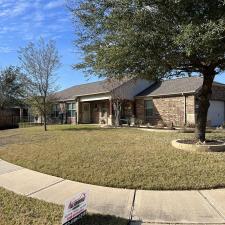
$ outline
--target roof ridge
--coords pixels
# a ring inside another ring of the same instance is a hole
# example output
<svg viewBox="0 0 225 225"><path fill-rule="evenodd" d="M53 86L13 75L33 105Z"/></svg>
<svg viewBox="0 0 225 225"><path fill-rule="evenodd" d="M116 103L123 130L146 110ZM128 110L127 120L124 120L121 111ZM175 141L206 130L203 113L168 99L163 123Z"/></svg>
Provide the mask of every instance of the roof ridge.
<svg viewBox="0 0 225 225"><path fill-rule="evenodd" d="M65 91L66 90L71 89L75 87L85 86L88 85L96 83L100 83L107 80L107 79L104 80L96 81L88 83L79 84L71 86L60 91L59 92Z"/></svg>
<svg viewBox="0 0 225 225"><path fill-rule="evenodd" d="M78 87L90 85L98 83L100 84L102 83L106 83L108 80L110 84L110 82L111 82L109 78L105 78L107 79L92 82L88 83L86 83L70 86L72 87L69 87L57 92L57 93L62 92L67 90L72 89L76 87ZM129 81L131 80L122 81L121 79L121 83L118 85L121 86L123 84L128 82ZM115 80L112 80L112 81L116 81ZM120 80L116 80L117 81L118 81Z"/></svg>
<svg viewBox="0 0 225 225"><path fill-rule="evenodd" d="M117 82L117 80L116 79L113 83L112 81L112 86L107 84L107 81L109 81L109 79L103 79L105 80L101 80L84 84L76 85L70 87L63 90L57 92L56 95L60 96L59 97L59 98L64 99L74 98L76 96L89 95L94 94L107 93L120 86L125 82Z"/></svg>

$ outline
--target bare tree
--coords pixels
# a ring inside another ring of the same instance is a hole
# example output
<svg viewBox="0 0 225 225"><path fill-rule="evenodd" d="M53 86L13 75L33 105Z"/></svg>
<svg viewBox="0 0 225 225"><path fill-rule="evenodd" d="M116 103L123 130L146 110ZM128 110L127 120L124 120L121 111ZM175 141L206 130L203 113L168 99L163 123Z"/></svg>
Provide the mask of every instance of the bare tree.
<svg viewBox="0 0 225 225"><path fill-rule="evenodd" d="M126 90L123 85L124 84L128 82L131 89L132 89L133 85L135 85L135 80L126 77L122 79L118 79L112 78L108 79L106 85L111 91L112 100L111 98L113 110L113 114L115 121L114 123L115 127L119 127L121 125L121 121L122 107L123 107L126 100L127 95Z"/></svg>
<svg viewBox="0 0 225 225"><path fill-rule="evenodd" d="M25 72L28 78L27 90L28 92L28 98L31 105L35 106L43 117L44 121L44 128L47 132L47 119L48 109L54 98L54 94L57 90L56 81L56 71L60 65L60 58L54 41L50 40L47 44L41 37L36 45L32 41L25 47L20 49L19 54L19 58L21 65Z"/></svg>
<svg viewBox="0 0 225 225"><path fill-rule="evenodd" d="M122 103L122 99L118 97L117 98L113 98L112 101L115 119L115 125L116 127L120 126L121 119Z"/></svg>

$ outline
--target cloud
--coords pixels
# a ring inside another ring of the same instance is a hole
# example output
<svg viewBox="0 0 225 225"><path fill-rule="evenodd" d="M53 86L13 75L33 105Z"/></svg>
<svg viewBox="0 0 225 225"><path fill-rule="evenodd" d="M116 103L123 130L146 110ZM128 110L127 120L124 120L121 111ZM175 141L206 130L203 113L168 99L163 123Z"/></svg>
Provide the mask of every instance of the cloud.
<svg viewBox="0 0 225 225"><path fill-rule="evenodd" d="M16 50L12 48L5 46L0 46L0 53L4 53L5 54L13 52L17 51Z"/></svg>
<svg viewBox="0 0 225 225"><path fill-rule="evenodd" d="M7 34L7 33L16 31L16 28L13 26L2 26L2 28L0 30L0 35L3 34Z"/></svg>
<svg viewBox="0 0 225 225"><path fill-rule="evenodd" d="M60 7L65 5L65 0L54 0L56 1L51 1L47 4L46 4L44 8L47 9L52 9Z"/></svg>
<svg viewBox="0 0 225 225"><path fill-rule="evenodd" d="M31 6L28 2L24 0L12 1L12 0L7 2L2 0L0 3L0 17L5 17L5 19L10 17L10 18L14 17L13 18L18 16L22 14Z"/></svg>
<svg viewBox="0 0 225 225"><path fill-rule="evenodd" d="M39 28L43 27L44 21L45 23L45 18L46 16L40 11L36 10L36 12L32 14L32 18L30 18L30 21L33 21L33 26L36 27L41 27Z"/></svg>
<svg viewBox="0 0 225 225"><path fill-rule="evenodd" d="M31 41L34 42L41 36L47 39L61 40L67 35L70 30L72 30L71 25L71 19L68 12L62 7L57 9L67 2L63 0L31 0L0 0L0 53L5 53L15 52L18 47L26 44L26 43ZM46 7L53 10L46 10Z"/></svg>
<svg viewBox="0 0 225 225"><path fill-rule="evenodd" d="M26 11L26 9L30 7L30 4L27 2L18 1L13 10L11 13L11 15L17 16L20 15Z"/></svg>

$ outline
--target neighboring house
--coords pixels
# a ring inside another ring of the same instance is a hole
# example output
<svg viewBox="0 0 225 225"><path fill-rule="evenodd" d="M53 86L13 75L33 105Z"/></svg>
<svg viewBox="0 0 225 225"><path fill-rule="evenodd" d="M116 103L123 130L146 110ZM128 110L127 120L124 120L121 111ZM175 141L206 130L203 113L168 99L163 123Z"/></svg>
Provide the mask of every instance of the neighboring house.
<svg viewBox="0 0 225 225"><path fill-rule="evenodd" d="M135 115L135 111L134 104L135 96L139 93L145 89L150 86L151 82L144 80L139 79L137 80L130 79L130 80L117 81L107 80L74 86L72 87L56 93L56 97L58 100L57 104L53 105L53 109L51 117L52 122L71 123L84 123L105 124L112 125L114 118L113 107L113 102L115 99L119 99L123 101L122 111L121 114L122 118L129 118Z"/></svg>
<svg viewBox="0 0 225 225"><path fill-rule="evenodd" d="M196 110L198 106L198 100L197 95L202 85L203 81L202 77L188 77L168 80L157 82L151 82L139 79L138 80L116 81L110 82L107 80L81 85L74 86L59 92L56 95L58 101L53 107L51 118L51 123L93 123L97 124L99 123L111 125L114 123L114 111L113 103L116 98L123 100L121 111L122 119L129 119L134 118L144 124L156 125L161 122L169 127L172 123L174 126L195 125L196 119ZM225 85L220 83L214 82L213 89L208 116L208 125L215 126L223 124L225 120Z"/></svg>
<svg viewBox="0 0 225 225"><path fill-rule="evenodd" d="M174 126L192 125L196 124L196 110L198 107L198 93L202 86L203 82L203 78L199 77L189 77L185 78L182 78L167 80L155 83L145 90L136 96L136 118L143 120L143 123L149 123L155 125L160 122L162 122L167 125L171 125L173 123ZM212 94L210 102L210 107L208 113L208 126L218 126L224 123L225 119L225 84L214 82L212 89Z"/></svg>

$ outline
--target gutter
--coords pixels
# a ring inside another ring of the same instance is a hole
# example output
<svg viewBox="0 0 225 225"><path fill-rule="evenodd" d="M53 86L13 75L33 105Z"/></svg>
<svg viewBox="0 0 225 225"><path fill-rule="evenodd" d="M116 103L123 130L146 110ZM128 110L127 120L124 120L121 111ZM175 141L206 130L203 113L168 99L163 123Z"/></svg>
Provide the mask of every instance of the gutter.
<svg viewBox="0 0 225 225"><path fill-rule="evenodd" d="M73 101L76 100L78 98L85 96L89 96L101 94L109 94L112 92L108 91L106 92L101 92L89 94L79 95L74 96L74 98L72 99L62 99L60 101L60 99L56 101L61 102Z"/></svg>
<svg viewBox="0 0 225 225"><path fill-rule="evenodd" d="M179 95L183 96L184 94L189 95L194 94L197 92L195 91L190 91L192 92L187 92L175 93L167 94L155 95L151 95L137 96L134 98L140 98L155 97L164 97L177 96L181 96Z"/></svg>

